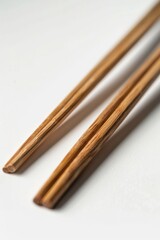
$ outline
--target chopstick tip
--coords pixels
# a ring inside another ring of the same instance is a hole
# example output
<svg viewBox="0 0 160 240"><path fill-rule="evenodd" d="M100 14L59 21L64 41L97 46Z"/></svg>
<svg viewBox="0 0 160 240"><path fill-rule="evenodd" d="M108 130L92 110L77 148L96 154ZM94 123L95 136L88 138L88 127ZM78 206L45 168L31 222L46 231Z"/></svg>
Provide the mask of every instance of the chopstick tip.
<svg viewBox="0 0 160 240"><path fill-rule="evenodd" d="M40 198L36 196L35 196L33 200L34 203L40 206L42 206L41 199L42 198Z"/></svg>
<svg viewBox="0 0 160 240"><path fill-rule="evenodd" d="M53 209L54 206L53 205L50 201L47 201L42 199L41 204L45 207L49 209Z"/></svg>
<svg viewBox="0 0 160 240"><path fill-rule="evenodd" d="M16 169L13 165L7 165L9 166L5 165L3 168L3 172L8 173L13 173L17 170Z"/></svg>

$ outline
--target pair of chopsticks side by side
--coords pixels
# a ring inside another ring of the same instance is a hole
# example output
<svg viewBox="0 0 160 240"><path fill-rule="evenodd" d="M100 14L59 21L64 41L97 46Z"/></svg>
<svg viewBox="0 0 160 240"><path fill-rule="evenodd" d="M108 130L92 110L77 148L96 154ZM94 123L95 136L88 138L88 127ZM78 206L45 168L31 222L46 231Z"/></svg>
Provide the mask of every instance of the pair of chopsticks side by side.
<svg viewBox="0 0 160 240"><path fill-rule="evenodd" d="M124 85L123 87L113 100L107 107L99 116L96 120L82 136L77 142L59 165L55 170L50 177L42 187L34 199L34 202L40 205L43 205L49 208L54 207L61 197L83 170L90 162L101 148L106 140L110 138L110 137L125 118L153 81L160 72L160 47L154 51L154 52L129 79Z"/></svg>
<svg viewBox="0 0 160 240"><path fill-rule="evenodd" d="M58 106L47 118L36 130L13 156L6 164L2 170L7 173L11 173L15 172L22 166L35 151L45 140L48 136L50 132L58 127L62 122L91 91L102 79L120 60L136 43L146 32L155 22L160 16L160 2L158 2L144 18L129 32L111 52L87 75L69 94Z"/></svg>

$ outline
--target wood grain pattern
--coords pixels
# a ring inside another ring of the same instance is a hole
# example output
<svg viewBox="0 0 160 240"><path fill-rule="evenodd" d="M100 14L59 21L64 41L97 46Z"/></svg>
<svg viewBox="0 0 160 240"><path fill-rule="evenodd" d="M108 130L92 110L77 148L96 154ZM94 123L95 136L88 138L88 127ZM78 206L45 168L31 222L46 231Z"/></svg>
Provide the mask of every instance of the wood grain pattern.
<svg viewBox="0 0 160 240"><path fill-rule="evenodd" d="M131 90L137 83L151 66L160 56L160 49L156 49L151 55L142 65L129 79L116 96L111 102L98 117L77 142L54 171L46 182L42 187L37 194L34 199L34 202L40 205L42 199L49 190L57 180L60 176L66 169L69 165L80 152L90 139L95 135L98 130L104 123L118 106L124 99Z"/></svg>
<svg viewBox="0 0 160 240"><path fill-rule="evenodd" d="M146 91L153 82L160 72L160 55L157 60L153 63L146 73L144 74L140 80L133 88L111 115L100 128L97 132L90 140L70 164L57 180L54 185L53 185L42 199L42 204L48 208L54 207L59 200L84 169L87 166L102 147L105 141L109 139L121 123L126 117Z"/></svg>
<svg viewBox="0 0 160 240"><path fill-rule="evenodd" d="M32 154L43 142L48 136L51 131L57 128L61 123L88 94L101 80L129 50L145 33L154 23L160 16L160 3L159 1L144 18L129 32L111 52L87 75L69 94L58 106L47 118L36 130L6 164L2 170L7 173L12 173L17 171L27 160Z"/></svg>

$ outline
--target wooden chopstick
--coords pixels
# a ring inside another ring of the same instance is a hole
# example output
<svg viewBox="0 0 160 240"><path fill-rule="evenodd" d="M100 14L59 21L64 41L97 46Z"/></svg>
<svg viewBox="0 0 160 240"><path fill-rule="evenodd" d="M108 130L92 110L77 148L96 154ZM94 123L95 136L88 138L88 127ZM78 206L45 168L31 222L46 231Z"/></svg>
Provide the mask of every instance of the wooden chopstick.
<svg viewBox="0 0 160 240"><path fill-rule="evenodd" d="M150 67L137 83L123 100L113 112L100 128L93 137L89 140L85 146L65 170L59 177L55 183L47 192L44 196L41 201L42 205L46 206L47 208L51 208L55 206L58 201L84 169L91 161L98 152L102 147L104 142L109 139L121 123L126 117L153 82L160 72L160 55L159 56ZM160 48L157 50L160 54Z"/></svg>
<svg viewBox="0 0 160 240"><path fill-rule="evenodd" d="M160 2L158 2L144 18L129 32L111 52L90 72L69 94L58 106L47 118L36 130L27 140L13 156L6 164L2 170L7 173L12 173L17 171L28 159L33 153L44 141L48 136L50 132L58 127L61 123L87 95L101 80L115 65L129 50L145 33L154 23L158 19L160 15Z"/></svg>
<svg viewBox="0 0 160 240"><path fill-rule="evenodd" d="M35 197L34 200L35 203L40 204L42 199L48 191L50 189L60 176L79 153L82 149L87 143L96 133L98 130L104 123L113 112L124 99L131 90L137 83L151 66L160 56L160 49L156 49L153 53L136 72L136 73L132 75L126 83L121 90L113 100L99 116L88 129L77 142L65 157L61 163L58 166L49 178L39 191Z"/></svg>

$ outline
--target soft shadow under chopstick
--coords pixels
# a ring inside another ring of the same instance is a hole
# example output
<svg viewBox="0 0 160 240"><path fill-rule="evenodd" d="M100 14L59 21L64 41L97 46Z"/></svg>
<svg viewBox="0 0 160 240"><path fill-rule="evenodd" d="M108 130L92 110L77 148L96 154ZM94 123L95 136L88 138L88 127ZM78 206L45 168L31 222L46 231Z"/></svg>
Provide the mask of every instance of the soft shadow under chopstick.
<svg viewBox="0 0 160 240"><path fill-rule="evenodd" d="M64 207L66 204L70 204L69 202L73 200L74 196L78 194L79 197L81 194L81 189L86 182L91 178L93 174L97 172L99 168L107 166L107 165L110 161L114 161L114 160L110 155L125 142L130 135L132 135L132 134L134 130L139 128L140 126L149 116L151 114L158 109L159 109L160 105L160 98L159 89L155 90L154 89L153 95L142 105L141 103L141 107L136 112L127 123L120 127L120 128L104 145L103 149L97 154L95 160L90 163L79 177L73 184L72 186L60 200L56 206L56 209L60 209Z"/></svg>

